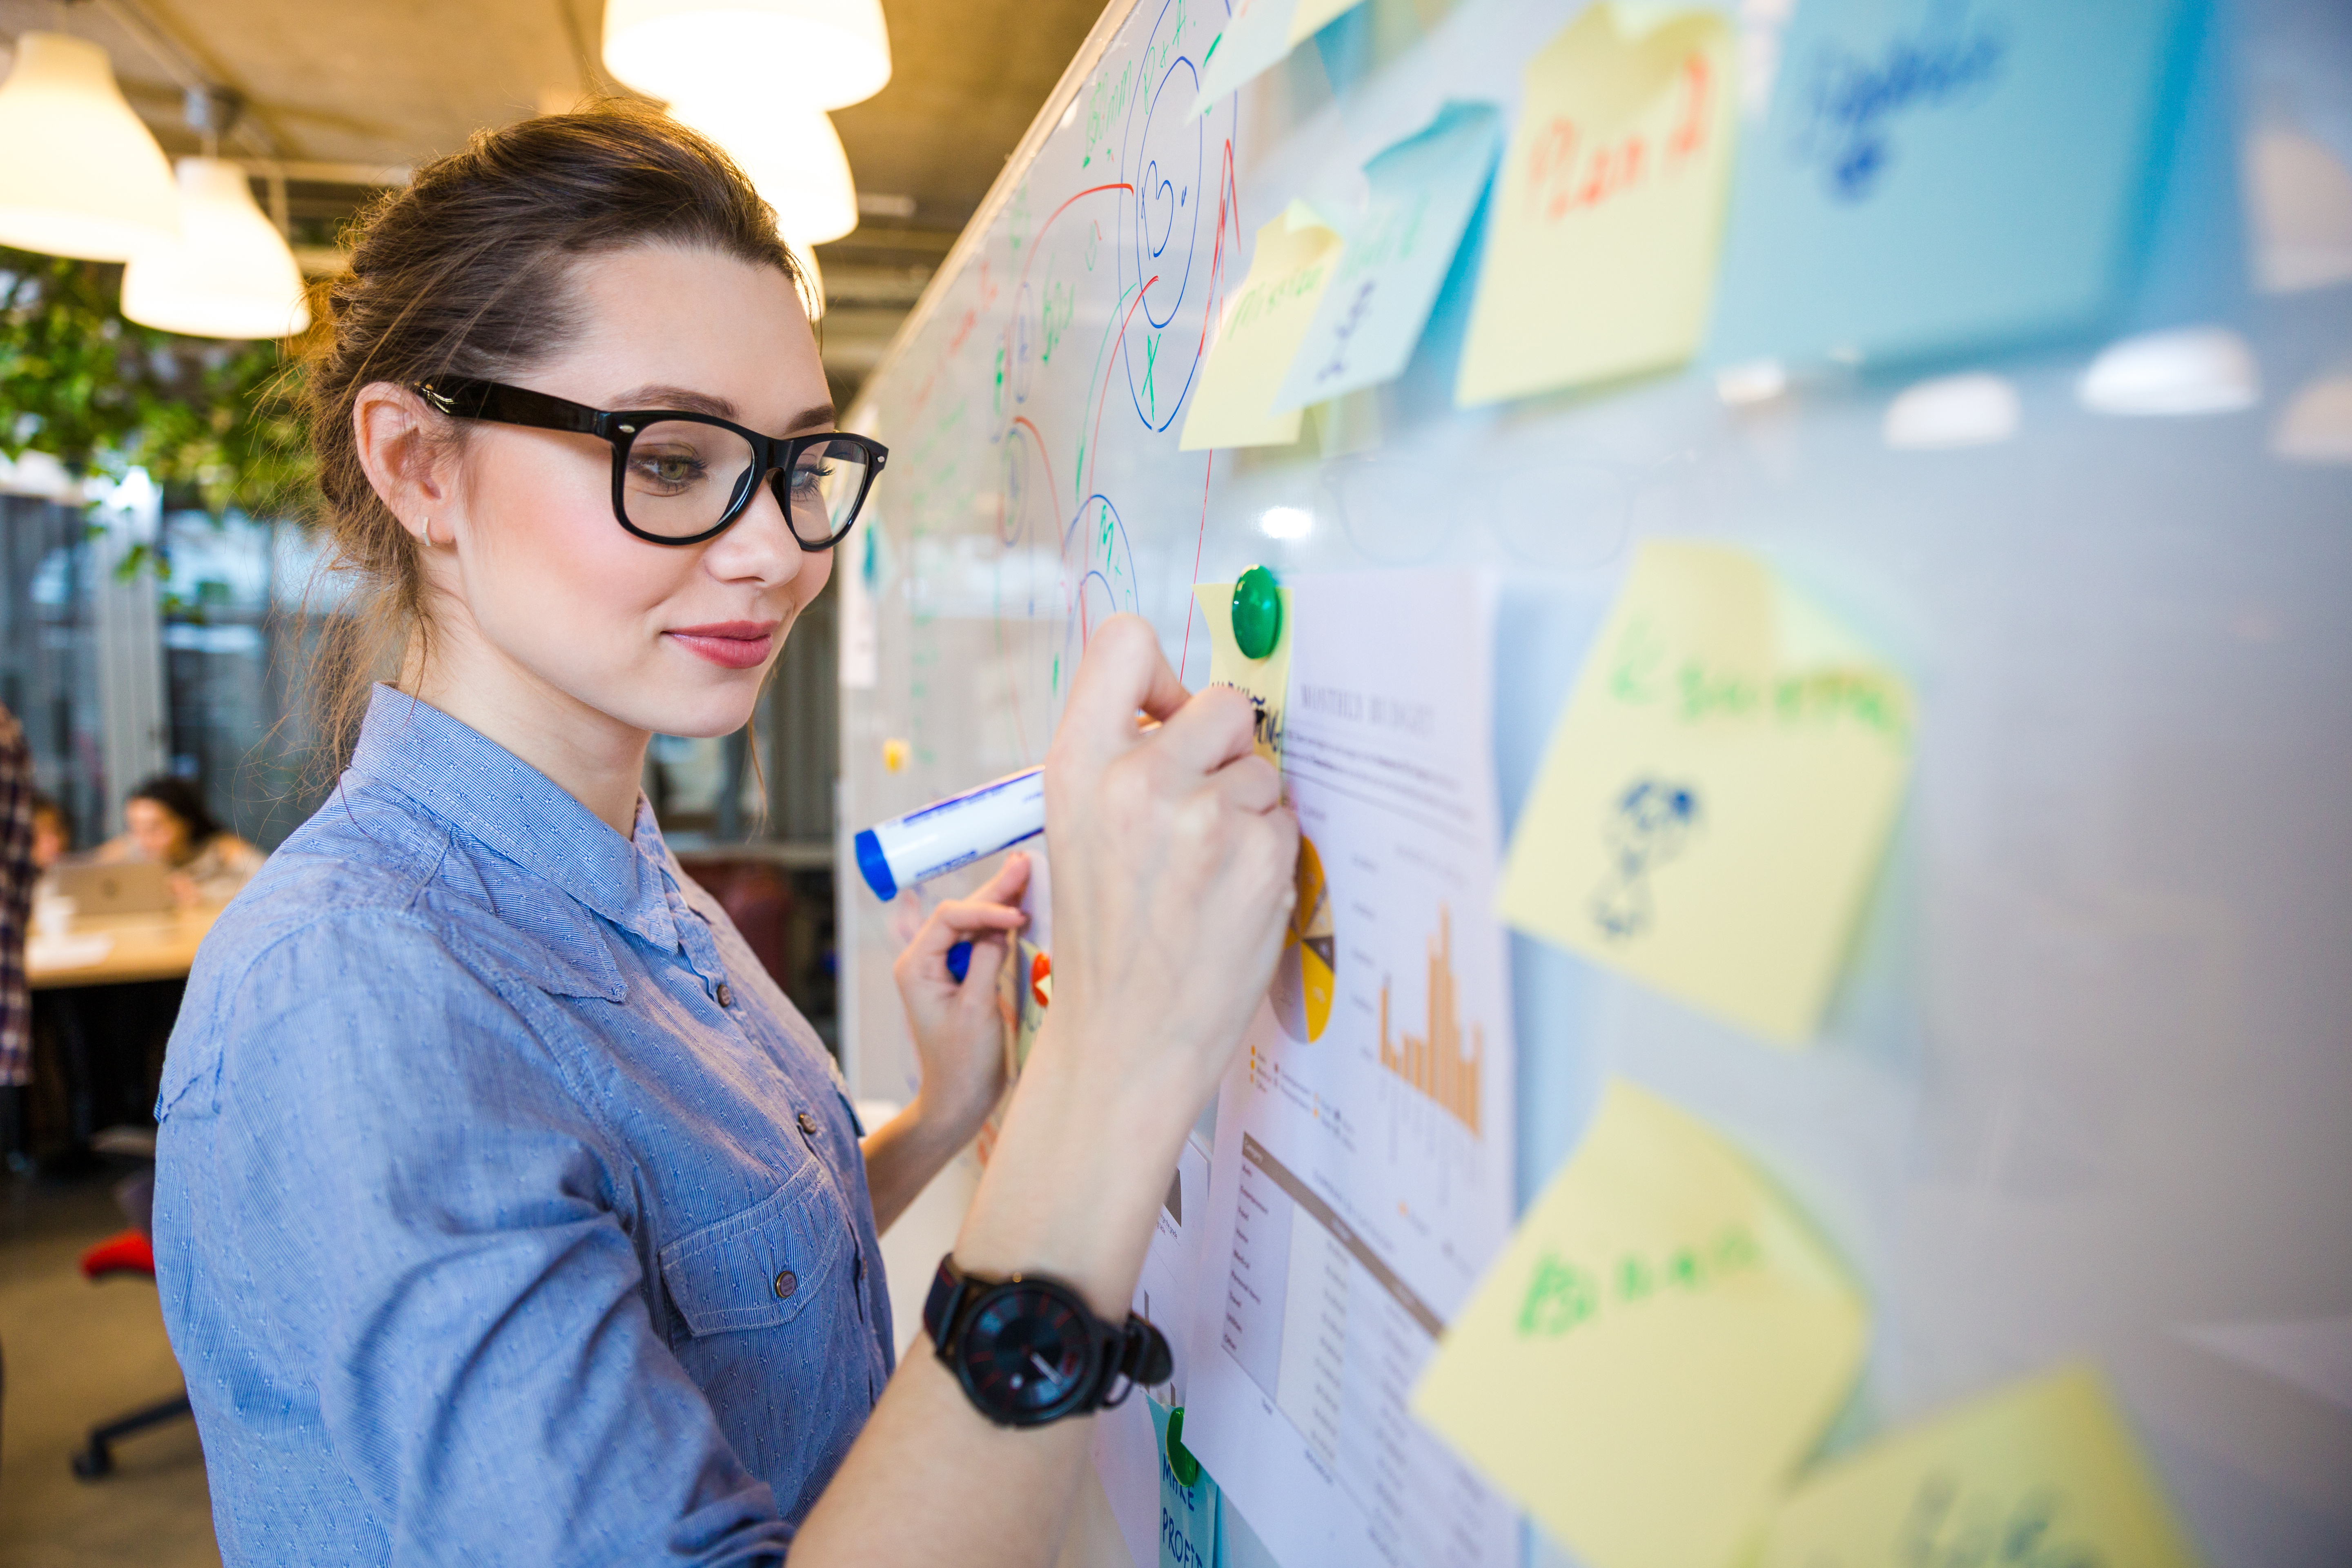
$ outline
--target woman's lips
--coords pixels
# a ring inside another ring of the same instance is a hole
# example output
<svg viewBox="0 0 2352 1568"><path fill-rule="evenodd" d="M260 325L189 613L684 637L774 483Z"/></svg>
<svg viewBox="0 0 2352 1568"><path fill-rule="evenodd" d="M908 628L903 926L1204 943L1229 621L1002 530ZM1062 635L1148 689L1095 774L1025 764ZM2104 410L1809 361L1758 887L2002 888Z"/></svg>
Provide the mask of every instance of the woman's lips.
<svg viewBox="0 0 2352 1568"><path fill-rule="evenodd" d="M722 668L737 669L755 668L767 660L773 645L774 635L781 623L733 622L672 629L665 634L691 653Z"/></svg>

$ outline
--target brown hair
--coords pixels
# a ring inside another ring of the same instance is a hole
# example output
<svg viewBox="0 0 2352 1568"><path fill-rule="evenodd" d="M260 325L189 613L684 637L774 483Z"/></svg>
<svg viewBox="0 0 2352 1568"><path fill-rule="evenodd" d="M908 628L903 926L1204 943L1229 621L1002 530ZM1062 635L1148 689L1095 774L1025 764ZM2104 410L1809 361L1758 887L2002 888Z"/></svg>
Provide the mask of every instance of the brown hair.
<svg viewBox="0 0 2352 1568"><path fill-rule="evenodd" d="M352 269L326 290L327 321L309 354L303 397L325 507L326 569L349 586L345 614L327 616L310 678L331 769L347 762L373 679L390 663L403 667L424 651L431 630L416 542L376 494L361 464L352 419L357 394L373 383L408 384L446 374L502 380L551 354L577 328L569 273L581 258L655 241L696 246L782 271L798 289L805 286L766 206L744 174L712 142L654 109L624 100L477 133L466 150L421 165L407 186L379 198L347 231Z"/></svg>

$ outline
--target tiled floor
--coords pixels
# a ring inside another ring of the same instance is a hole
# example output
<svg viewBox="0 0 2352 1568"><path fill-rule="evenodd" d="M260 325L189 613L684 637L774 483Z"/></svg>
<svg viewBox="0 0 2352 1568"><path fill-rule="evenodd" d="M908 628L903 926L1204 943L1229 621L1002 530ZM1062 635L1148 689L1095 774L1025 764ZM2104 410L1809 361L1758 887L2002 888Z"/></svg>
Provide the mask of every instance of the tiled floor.
<svg viewBox="0 0 2352 1568"><path fill-rule="evenodd" d="M94 1484L76 1479L68 1462L92 1425L172 1394L179 1381L151 1285L121 1276L93 1284L80 1277L77 1259L86 1247L124 1226L106 1180L73 1184L19 1180L0 1173L0 1354L5 1354L5 1386L0 1396L0 1568L95 1568L116 1563L170 1568L217 1564L200 1447L193 1425L184 1419L125 1440L116 1450L116 1472Z"/></svg>

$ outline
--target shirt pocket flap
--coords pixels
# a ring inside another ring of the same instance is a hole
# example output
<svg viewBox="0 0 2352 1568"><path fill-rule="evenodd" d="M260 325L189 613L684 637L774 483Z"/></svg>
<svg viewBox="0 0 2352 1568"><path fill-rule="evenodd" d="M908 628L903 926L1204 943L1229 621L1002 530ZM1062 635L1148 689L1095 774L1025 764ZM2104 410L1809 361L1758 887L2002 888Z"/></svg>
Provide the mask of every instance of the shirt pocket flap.
<svg viewBox="0 0 2352 1568"><path fill-rule="evenodd" d="M827 1279L851 1245L845 1220L819 1165L811 1161L767 1199L665 1246L657 1255L665 1288L693 1337L778 1327L788 1322L822 1294Z"/></svg>

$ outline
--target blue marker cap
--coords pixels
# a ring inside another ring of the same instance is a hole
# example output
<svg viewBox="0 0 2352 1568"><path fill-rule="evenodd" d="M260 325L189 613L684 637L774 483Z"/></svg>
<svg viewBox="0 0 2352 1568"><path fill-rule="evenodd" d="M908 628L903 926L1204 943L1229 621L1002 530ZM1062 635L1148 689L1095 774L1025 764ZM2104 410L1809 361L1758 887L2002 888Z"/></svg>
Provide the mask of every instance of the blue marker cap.
<svg viewBox="0 0 2352 1568"><path fill-rule="evenodd" d="M887 902L896 898L898 885L875 831L870 828L857 833L855 843L856 858L862 875L877 897Z"/></svg>
<svg viewBox="0 0 2352 1568"><path fill-rule="evenodd" d="M972 943L969 941L961 941L950 947L946 955L946 966L952 978L960 984L967 978L972 952Z"/></svg>

